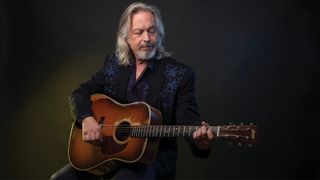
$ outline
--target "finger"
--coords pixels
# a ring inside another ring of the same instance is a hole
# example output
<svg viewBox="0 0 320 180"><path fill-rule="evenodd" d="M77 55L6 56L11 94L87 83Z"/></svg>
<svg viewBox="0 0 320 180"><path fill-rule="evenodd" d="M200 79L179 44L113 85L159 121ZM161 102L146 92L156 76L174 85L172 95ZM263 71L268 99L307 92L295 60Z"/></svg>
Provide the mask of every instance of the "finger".
<svg viewBox="0 0 320 180"><path fill-rule="evenodd" d="M89 141L90 137L88 134L86 135L84 135L83 138L84 141Z"/></svg>
<svg viewBox="0 0 320 180"><path fill-rule="evenodd" d="M202 126L201 129L201 137L203 138L207 137L207 128L204 126Z"/></svg>
<svg viewBox="0 0 320 180"><path fill-rule="evenodd" d="M198 130L194 132L194 139L197 141L200 139L201 133L200 129L198 129Z"/></svg>
<svg viewBox="0 0 320 180"><path fill-rule="evenodd" d="M210 140L214 139L215 135L214 134L211 130L212 129L208 129L207 132L208 139Z"/></svg>
<svg viewBox="0 0 320 180"><path fill-rule="evenodd" d="M100 131L98 130L96 130L94 134L94 140L99 140L100 138Z"/></svg>
<svg viewBox="0 0 320 180"><path fill-rule="evenodd" d="M197 131L194 131L193 134L193 139L196 139L197 135Z"/></svg>
<svg viewBox="0 0 320 180"><path fill-rule="evenodd" d="M93 136L95 136L91 133L90 132L87 136L87 141L92 141L93 140Z"/></svg>
<svg viewBox="0 0 320 180"><path fill-rule="evenodd" d="M198 136L198 131L199 130L195 131L193 135L194 135L194 139L197 140L199 135Z"/></svg>
<svg viewBox="0 0 320 180"><path fill-rule="evenodd" d="M83 140L86 140L88 137L88 131L82 131L82 136Z"/></svg>
<svg viewBox="0 0 320 180"><path fill-rule="evenodd" d="M94 129L90 129L90 133L88 133L88 139L89 141L93 141L96 140L96 130Z"/></svg>

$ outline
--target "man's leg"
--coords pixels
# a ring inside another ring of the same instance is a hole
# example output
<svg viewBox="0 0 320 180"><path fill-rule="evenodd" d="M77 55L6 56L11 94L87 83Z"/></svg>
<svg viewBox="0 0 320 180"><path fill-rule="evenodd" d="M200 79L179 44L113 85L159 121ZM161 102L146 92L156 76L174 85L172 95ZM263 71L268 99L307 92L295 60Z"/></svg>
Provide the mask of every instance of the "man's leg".
<svg viewBox="0 0 320 180"><path fill-rule="evenodd" d="M114 180L131 179L146 179L150 180L151 179L155 179L155 173L152 167L150 166L138 166L140 167L127 168L123 168L119 170L115 173L111 179Z"/></svg>
<svg viewBox="0 0 320 180"><path fill-rule="evenodd" d="M79 171L75 169L69 164L59 170L50 177L51 180L75 180L79 179L79 180L83 179L87 179L100 180L103 178L100 176L85 172L81 171Z"/></svg>

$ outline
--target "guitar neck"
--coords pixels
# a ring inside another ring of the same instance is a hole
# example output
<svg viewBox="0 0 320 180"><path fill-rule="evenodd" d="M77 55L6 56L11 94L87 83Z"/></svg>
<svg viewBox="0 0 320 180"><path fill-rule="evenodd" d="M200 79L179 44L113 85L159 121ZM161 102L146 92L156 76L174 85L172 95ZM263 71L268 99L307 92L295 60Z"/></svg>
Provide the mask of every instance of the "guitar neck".
<svg viewBox="0 0 320 180"><path fill-rule="evenodd" d="M158 138L165 137L192 137L194 132L198 130L202 126L195 126L175 125L143 125L139 126L133 126L129 128L131 132L129 132L131 137L143 138L152 137ZM222 125L220 126L209 126L210 130L214 133L216 137L221 137L226 138L232 141L247 143L256 143L256 135L257 127L254 125Z"/></svg>
<svg viewBox="0 0 320 180"><path fill-rule="evenodd" d="M150 137L154 137L158 138L165 137L192 137L194 132L200 128L201 128L201 126L197 126L173 125L143 125L141 126L133 126L131 132L131 137L137 137L141 138ZM213 132L215 134L219 137L219 126L210 126L210 128Z"/></svg>

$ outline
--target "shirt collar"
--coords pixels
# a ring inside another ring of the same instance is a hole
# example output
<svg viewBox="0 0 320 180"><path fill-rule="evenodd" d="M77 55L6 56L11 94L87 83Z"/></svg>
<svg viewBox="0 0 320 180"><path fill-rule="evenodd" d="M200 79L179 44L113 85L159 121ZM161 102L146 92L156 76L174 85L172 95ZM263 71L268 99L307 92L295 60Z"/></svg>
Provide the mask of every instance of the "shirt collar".
<svg viewBox="0 0 320 180"><path fill-rule="evenodd" d="M154 63L155 59L153 58L149 60L146 60L149 62L147 66L147 68L149 68L153 73L154 69ZM136 62L134 58L130 58L131 63L132 61L131 65L133 66L134 65L135 67L136 63Z"/></svg>

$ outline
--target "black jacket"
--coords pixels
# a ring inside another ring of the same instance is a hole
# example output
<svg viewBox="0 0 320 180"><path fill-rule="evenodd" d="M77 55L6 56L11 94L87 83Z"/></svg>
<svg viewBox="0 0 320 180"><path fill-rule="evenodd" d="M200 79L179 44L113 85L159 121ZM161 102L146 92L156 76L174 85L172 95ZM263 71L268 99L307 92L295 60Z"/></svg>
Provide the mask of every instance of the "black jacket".
<svg viewBox="0 0 320 180"><path fill-rule="evenodd" d="M200 125L201 120L198 111L195 95L195 91L194 87L195 77L194 73L189 67L170 58L164 58L159 60L154 60L154 70L151 75L150 88L146 97L146 103L158 109L162 114L163 120L163 124ZM127 66L122 66L118 65L118 61L116 56L113 54L106 58L103 66L98 72L93 75L91 79L84 83L72 93L70 98L71 108L75 119L79 124L86 116L92 116L90 100L90 94L103 93L121 103L126 103L126 95L130 72L130 68ZM157 178L175 178L177 151L177 138L162 138L160 142L158 154L156 159L152 165L155 171ZM197 149L191 138L188 139L186 139L189 144L194 155L198 157L207 157L211 150L202 151Z"/></svg>

